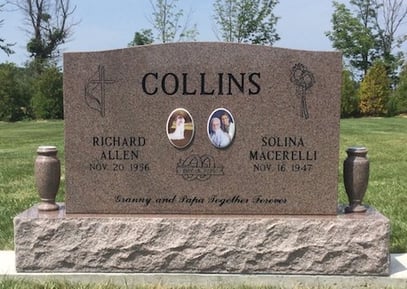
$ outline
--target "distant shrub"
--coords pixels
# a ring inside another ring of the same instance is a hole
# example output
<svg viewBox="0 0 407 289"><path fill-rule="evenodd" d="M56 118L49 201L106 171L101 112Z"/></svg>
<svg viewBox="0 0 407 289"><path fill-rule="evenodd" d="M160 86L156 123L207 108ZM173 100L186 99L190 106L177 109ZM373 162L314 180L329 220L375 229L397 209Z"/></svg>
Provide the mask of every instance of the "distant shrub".
<svg viewBox="0 0 407 289"><path fill-rule="evenodd" d="M15 64L9 63L0 64L0 120L5 121L18 121L30 117L30 87L26 78L24 69L18 68Z"/></svg>
<svg viewBox="0 0 407 289"><path fill-rule="evenodd" d="M385 65L381 62L376 62L368 71L365 77L362 81L360 87L360 101L359 105L360 111L363 115L368 116L380 116L387 115L388 111L388 103L390 99L390 81L388 77Z"/></svg>
<svg viewBox="0 0 407 289"><path fill-rule="evenodd" d="M351 117L355 117L359 115L359 101L357 88L357 84L354 80L351 72L345 69L342 73L341 101L341 118Z"/></svg>
<svg viewBox="0 0 407 289"><path fill-rule="evenodd" d="M399 76L399 82L397 87L391 99L391 104L395 111L395 114L406 113L407 113L407 65L406 63L403 67L401 72Z"/></svg>
<svg viewBox="0 0 407 289"><path fill-rule="evenodd" d="M36 119L63 119L63 76L61 71L55 66L45 67L42 73L37 76L34 80L34 93L32 99L33 111Z"/></svg>

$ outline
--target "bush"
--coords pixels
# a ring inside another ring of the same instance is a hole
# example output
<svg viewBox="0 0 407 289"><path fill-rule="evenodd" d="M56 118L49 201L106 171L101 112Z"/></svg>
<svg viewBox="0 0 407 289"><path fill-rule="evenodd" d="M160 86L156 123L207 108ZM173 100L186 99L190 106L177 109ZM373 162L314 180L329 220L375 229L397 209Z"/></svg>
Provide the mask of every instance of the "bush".
<svg viewBox="0 0 407 289"><path fill-rule="evenodd" d="M360 88L360 102L359 107L362 114L366 116L380 116L387 115L388 111L388 105L390 93L390 82L387 73L385 65L381 62L376 62L368 71L364 79L362 80Z"/></svg>
<svg viewBox="0 0 407 289"><path fill-rule="evenodd" d="M357 93L357 83L354 81L352 73L350 71L345 70L342 72L342 76L341 99L341 118L351 117L355 117L359 115L359 101Z"/></svg>
<svg viewBox="0 0 407 289"><path fill-rule="evenodd" d="M399 82L394 94L391 100L393 106L396 113L400 114L401 113L407 113L407 63L403 68L399 76Z"/></svg>
<svg viewBox="0 0 407 289"><path fill-rule="evenodd" d="M29 117L31 109L30 106L30 91L28 81L24 81L26 77L24 69L18 68L15 64L9 63L0 64L0 120L5 121L18 121Z"/></svg>
<svg viewBox="0 0 407 289"><path fill-rule="evenodd" d="M63 119L63 76L61 71L55 66L45 67L41 74L38 75L34 81L34 92L32 100L33 110L34 114L37 119Z"/></svg>

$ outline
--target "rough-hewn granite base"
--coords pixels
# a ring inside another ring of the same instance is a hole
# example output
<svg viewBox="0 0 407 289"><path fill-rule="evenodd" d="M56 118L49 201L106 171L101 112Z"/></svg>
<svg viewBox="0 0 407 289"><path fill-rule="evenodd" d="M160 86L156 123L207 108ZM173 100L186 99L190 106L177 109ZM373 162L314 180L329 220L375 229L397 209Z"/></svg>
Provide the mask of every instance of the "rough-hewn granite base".
<svg viewBox="0 0 407 289"><path fill-rule="evenodd" d="M113 215L66 215L63 205L59 212L39 213L35 206L14 218L15 234L16 268L18 272L183 272L220 273L266 273L289 274L389 275L389 238L390 228L388 219L372 208L365 214L339 214L335 216L192 216L167 215L163 216Z"/></svg>

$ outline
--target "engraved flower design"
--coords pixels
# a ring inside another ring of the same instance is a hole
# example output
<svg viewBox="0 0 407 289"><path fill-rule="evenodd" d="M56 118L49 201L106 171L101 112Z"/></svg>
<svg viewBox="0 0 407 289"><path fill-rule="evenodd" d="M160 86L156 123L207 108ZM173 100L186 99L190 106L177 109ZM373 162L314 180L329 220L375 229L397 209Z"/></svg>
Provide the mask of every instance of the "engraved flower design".
<svg viewBox="0 0 407 289"><path fill-rule="evenodd" d="M307 119L309 118L309 114L306 99L306 95L307 91L312 87L315 82L313 73L308 70L306 66L300 63L297 63L292 67L291 72L290 81L296 85L296 95L301 98L301 117Z"/></svg>

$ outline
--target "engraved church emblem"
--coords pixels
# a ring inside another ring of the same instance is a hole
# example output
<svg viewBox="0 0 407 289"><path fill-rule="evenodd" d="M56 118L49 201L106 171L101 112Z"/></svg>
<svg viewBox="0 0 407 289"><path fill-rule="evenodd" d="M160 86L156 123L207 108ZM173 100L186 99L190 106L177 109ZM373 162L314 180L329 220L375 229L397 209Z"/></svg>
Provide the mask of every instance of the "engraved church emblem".
<svg viewBox="0 0 407 289"><path fill-rule="evenodd" d="M309 114L306 99L306 95L315 82L314 75L311 71L308 70L306 66L300 63L297 63L292 67L291 72L290 80L296 87L296 96L301 99L301 117L305 119L309 119Z"/></svg>
<svg viewBox="0 0 407 289"><path fill-rule="evenodd" d="M184 160L180 159L176 169L177 174L182 176L185 180L190 181L196 180L203 181L208 180L211 176L216 175L224 175L223 166L216 166L215 161L213 157L209 155L201 155L203 156L195 155L191 155Z"/></svg>
<svg viewBox="0 0 407 289"><path fill-rule="evenodd" d="M106 85L115 83L117 81L113 80L106 79L105 67L103 65L99 65L97 71L87 82L85 86L85 100L88 106L92 109L99 111L100 114L103 118L105 115L105 103Z"/></svg>

